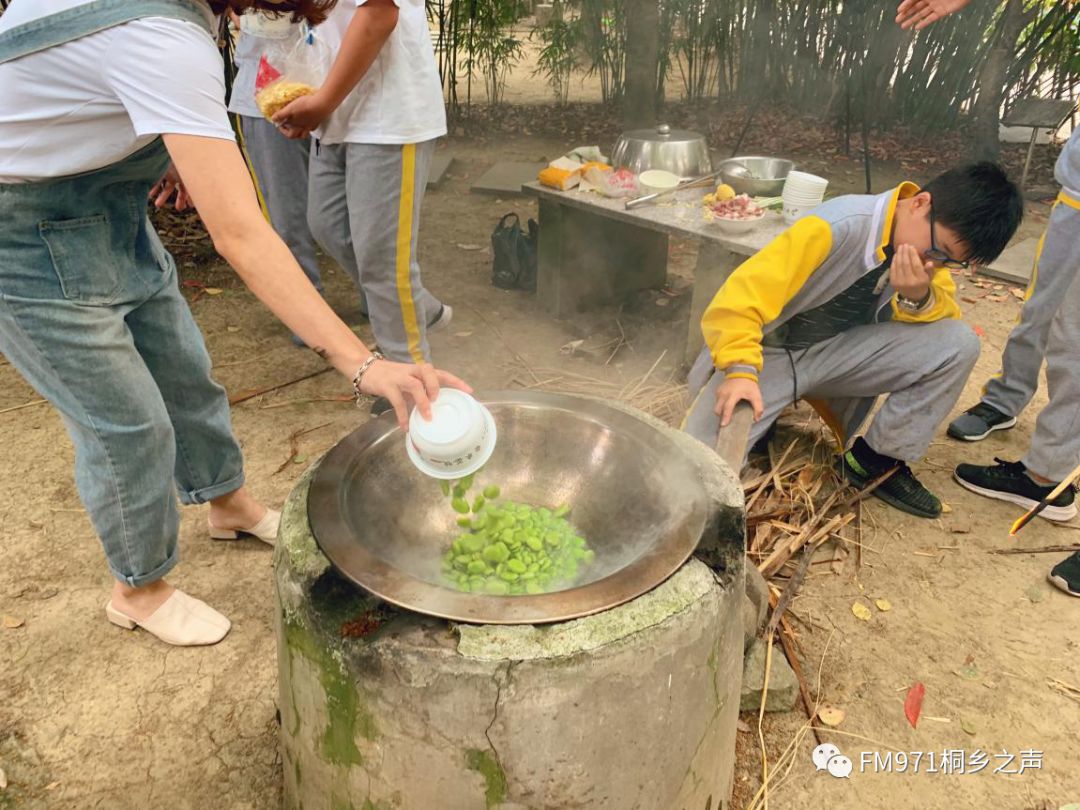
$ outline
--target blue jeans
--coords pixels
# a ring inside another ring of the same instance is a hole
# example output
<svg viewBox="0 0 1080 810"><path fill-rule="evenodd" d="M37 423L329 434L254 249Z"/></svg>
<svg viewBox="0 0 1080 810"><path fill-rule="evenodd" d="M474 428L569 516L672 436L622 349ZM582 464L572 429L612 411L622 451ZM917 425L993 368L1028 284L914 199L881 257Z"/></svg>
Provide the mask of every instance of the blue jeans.
<svg viewBox="0 0 1080 810"><path fill-rule="evenodd" d="M146 193L167 166L168 158L160 139L120 163L87 174L40 183L0 185L0 350L42 396L48 399L61 414L76 449L75 481L116 578L134 587L159 579L176 564L179 519L172 479L184 504L202 503L238 489L244 483L241 452L232 432L226 392L210 378L211 364L200 333L178 288L175 265L146 217Z"/></svg>

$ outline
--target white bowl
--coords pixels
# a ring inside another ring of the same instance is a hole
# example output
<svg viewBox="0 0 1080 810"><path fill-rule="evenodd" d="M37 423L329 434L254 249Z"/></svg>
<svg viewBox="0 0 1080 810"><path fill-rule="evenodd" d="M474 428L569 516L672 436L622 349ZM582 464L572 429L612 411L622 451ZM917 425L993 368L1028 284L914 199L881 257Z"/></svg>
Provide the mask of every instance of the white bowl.
<svg viewBox="0 0 1080 810"><path fill-rule="evenodd" d="M828 180L819 176L799 171L794 170L788 173L785 183L785 188L800 189L811 191L824 191L828 184Z"/></svg>
<svg viewBox="0 0 1080 810"><path fill-rule="evenodd" d="M406 448L410 459L419 470L430 477L446 480L462 478L479 470L489 459L494 450L497 439L496 425L489 410L472 397L456 389L442 388L432 407L431 421L424 420L417 408L410 416L409 431L406 437Z"/></svg>
<svg viewBox="0 0 1080 810"><path fill-rule="evenodd" d="M662 170L648 170L638 175L638 181L642 191L646 194L668 191L676 187L681 181L678 176L670 172Z"/></svg>
<svg viewBox="0 0 1080 810"><path fill-rule="evenodd" d="M732 219L713 214L710 219L717 227L721 231L729 235L736 235L745 233L754 229L764 218L764 213L757 217L750 219Z"/></svg>

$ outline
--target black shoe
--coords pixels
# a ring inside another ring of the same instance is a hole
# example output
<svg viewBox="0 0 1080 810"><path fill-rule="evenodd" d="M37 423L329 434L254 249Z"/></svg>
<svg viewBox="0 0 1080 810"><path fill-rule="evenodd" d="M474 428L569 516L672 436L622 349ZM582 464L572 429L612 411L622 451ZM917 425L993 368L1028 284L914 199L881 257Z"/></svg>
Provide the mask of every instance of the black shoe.
<svg viewBox="0 0 1080 810"><path fill-rule="evenodd" d="M372 404L370 411L372 416L379 416L388 411L392 410L393 407L388 399L381 396L376 398Z"/></svg>
<svg viewBox="0 0 1080 810"><path fill-rule="evenodd" d="M966 411L950 423L946 435L956 439L973 442L985 439L992 431L1012 428L1017 422L1016 417L1010 416L985 403L981 402Z"/></svg>
<svg viewBox="0 0 1080 810"><path fill-rule="evenodd" d="M863 489L889 470L896 468L896 472L873 490L873 495L901 511L920 517L933 518L940 516L942 509L941 501L921 484L905 462L876 453L860 436L850 449L841 456L839 463L841 474L858 489Z"/></svg>
<svg viewBox="0 0 1080 810"><path fill-rule="evenodd" d="M1056 484L1041 485L1033 480L1027 473L1025 465L1021 462L1007 462L995 457L996 465L986 466L959 464L954 473L954 478L965 488L978 494L1016 504L1029 509L1034 507L1053 490ZM1044 518L1054 521L1067 521L1077 514L1074 489L1070 485L1039 514Z"/></svg>
<svg viewBox="0 0 1080 810"><path fill-rule="evenodd" d="M1080 597L1080 550L1053 567L1047 579L1054 585L1069 595Z"/></svg>

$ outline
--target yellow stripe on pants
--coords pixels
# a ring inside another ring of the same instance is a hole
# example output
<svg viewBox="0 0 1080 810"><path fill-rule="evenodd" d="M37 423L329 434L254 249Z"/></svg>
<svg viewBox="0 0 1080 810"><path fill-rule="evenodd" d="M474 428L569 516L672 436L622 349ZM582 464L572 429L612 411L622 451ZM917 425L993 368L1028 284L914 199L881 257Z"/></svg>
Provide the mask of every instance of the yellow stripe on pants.
<svg viewBox="0 0 1080 810"><path fill-rule="evenodd" d="M239 114L232 114L234 130L238 138L238 143L248 170L253 182L259 205L265 219L270 223L270 217L267 205L256 173L248 151L241 121Z"/></svg>
<svg viewBox="0 0 1080 810"><path fill-rule="evenodd" d="M423 363L424 359L421 347L421 339L411 284L412 242L416 148L415 144L405 144L402 148L402 175L399 207L396 249L396 280L403 321L410 355L415 363Z"/></svg>

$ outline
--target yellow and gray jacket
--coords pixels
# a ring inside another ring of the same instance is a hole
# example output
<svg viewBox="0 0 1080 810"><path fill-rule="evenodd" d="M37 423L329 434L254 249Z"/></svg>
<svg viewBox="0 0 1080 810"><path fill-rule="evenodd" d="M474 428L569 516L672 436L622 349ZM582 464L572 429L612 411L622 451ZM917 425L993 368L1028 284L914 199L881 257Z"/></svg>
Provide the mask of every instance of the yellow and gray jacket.
<svg viewBox="0 0 1080 810"><path fill-rule="evenodd" d="M1080 209L1080 128L1076 128L1073 132L1062 151L1055 165L1055 178L1062 187L1059 200L1073 208Z"/></svg>
<svg viewBox="0 0 1080 810"><path fill-rule="evenodd" d="M920 310L914 313L897 308L895 291L889 284L885 265L898 201L912 196L920 191L914 183L905 182L890 191L876 195L848 195L829 200L801 219L735 270L716 295L702 317L702 329L713 366L729 376L756 379L762 367L762 343L766 336L783 326L790 318L821 306L871 273L878 271L881 277L875 290L879 295L873 319L924 322L960 317L955 285L949 269L940 268L931 281L931 295Z"/></svg>

